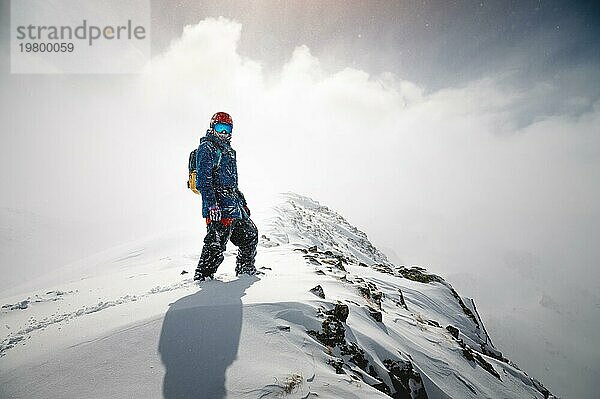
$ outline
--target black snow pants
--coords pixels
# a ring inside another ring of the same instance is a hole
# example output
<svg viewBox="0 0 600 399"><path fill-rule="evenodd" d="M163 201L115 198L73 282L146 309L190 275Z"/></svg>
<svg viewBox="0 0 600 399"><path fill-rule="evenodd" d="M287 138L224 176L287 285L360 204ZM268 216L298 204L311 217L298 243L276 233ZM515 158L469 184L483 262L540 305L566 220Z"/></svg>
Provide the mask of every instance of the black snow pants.
<svg viewBox="0 0 600 399"><path fill-rule="evenodd" d="M207 233L204 239L204 244L198 265L197 270L205 277L213 275L224 259L223 253L226 249L226 245L229 240L238 247L238 252L236 260L236 275L243 274L256 274L256 270L254 265L258 240L258 230L250 218L246 219L235 219L227 226L220 222L210 222L207 227Z"/></svg>

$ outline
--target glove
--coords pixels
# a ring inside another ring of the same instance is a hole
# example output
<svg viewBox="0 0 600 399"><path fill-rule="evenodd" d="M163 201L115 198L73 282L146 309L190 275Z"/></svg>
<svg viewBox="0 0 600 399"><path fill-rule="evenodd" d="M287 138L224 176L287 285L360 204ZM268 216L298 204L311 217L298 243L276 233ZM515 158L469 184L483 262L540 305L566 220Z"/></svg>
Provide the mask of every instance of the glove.
<svg viewBox="0 0 600 399"><path fill-rule="evenodd" d="M243 207L246 212L248 216L249 218L251 214L250 210L247 205L244 205Z"/></svg>
<svg viewBox="0 0 600 399"><path fill-rule="evenodd" d="M221 219L221 211L218 205L216 205L209 208L209 219L212 221L220 221Z"/></svg>

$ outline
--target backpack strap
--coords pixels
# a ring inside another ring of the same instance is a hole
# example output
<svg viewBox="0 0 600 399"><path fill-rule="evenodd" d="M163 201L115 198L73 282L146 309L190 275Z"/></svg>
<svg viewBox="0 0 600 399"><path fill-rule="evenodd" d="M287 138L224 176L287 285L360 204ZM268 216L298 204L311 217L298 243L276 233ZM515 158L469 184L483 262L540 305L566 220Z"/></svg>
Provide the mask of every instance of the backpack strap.
<svg viewBox="0 0 600 399"><path fill-rule="evenodd" d="M215 168L219 168L222 156L222 152L220 148L217 148L217 154L218 158L216 164L212 166Z"/></svg>
<svg viewBox="0 0 600 399"><path fill-rule="evenodd" d="M208 135L204 137L201 139L209 141L216 147L217 151L217 159L216 163L213 164L213 168L219 168L220 166L221 161L222 157L222 149L220 144L214 139L210 136Z"/></svg>
<svg viewBox="0 0 600 399"><path fill-rule="evenodd" d="M196 163L197 153L197 149L194 149L190 154L188 164L188 169L190 173L196 170Z"/></svg>

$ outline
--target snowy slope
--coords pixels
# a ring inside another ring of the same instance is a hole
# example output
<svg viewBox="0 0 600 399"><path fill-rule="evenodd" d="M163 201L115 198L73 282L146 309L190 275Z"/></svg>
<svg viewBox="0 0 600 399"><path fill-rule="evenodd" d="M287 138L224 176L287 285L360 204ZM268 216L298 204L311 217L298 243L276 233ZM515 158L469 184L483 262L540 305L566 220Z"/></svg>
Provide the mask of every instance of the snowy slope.
<svg viewBox="0 0 600 399"><path fill-rule="evenodd" d="M340 215L308 198L287 193L266 217L256 220L262 235L256 263L266 274L259 277L234 277L235 249L231 244L216 280L195 284L190 279L202 246L197 232L183 232L114 248L65 268L63 283L1 300L0 389L1 398L279 398L536 398L553 397L539 384L495 350L471 299L461 298L446 281L421 269L394 266L368 240L366 235L346 222Z"/></svg>

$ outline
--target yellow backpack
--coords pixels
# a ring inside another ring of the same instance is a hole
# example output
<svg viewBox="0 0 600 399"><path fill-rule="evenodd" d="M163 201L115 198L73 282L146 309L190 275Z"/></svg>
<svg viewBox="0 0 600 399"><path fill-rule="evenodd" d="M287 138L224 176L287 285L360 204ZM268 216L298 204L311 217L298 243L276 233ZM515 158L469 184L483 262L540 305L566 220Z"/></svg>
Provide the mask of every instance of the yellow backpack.
<svg viewBox="0 0 600 399"><path fill-rule="evenodd" d="M197 156L197 149L194 149L190 154L188 164L188 171L189 173L187 183L187 187L191 190L196 194L201 194L197 189L196 184L196 178ZM213 166L213 168L220 166L221 156L221 150L217 148L217 162Z"/></svg>
<svg viewBox="0 0 600 399"><path fill-rule="evenodd" d="M188 164L188 168L189 174L187 182L187 187L192 190L194 194L200 194L196 187L196 163L197 149L194 149L190 154Z"/></svg>

